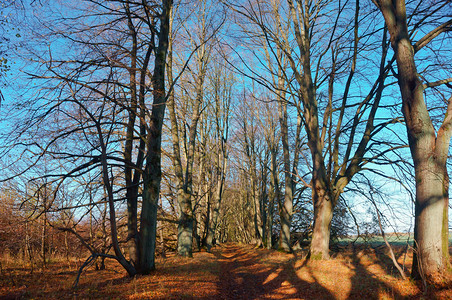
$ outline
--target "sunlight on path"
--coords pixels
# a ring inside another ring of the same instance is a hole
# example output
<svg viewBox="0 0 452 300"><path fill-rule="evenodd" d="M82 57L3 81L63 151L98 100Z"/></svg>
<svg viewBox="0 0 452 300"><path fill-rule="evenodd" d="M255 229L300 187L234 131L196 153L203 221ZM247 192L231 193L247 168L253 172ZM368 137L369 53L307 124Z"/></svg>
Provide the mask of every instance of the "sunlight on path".
<svg viewBox="0 0 452 300"><path fill-rule="evenodd" d="M220 271L218 287L218 299L385 299L416 298L422 295L420 291L411 281L402 281L395 272L388 272L392 267L373 254L365 255L361 253L345 253L335 259L319 261L308 261L293 254L289 254L263 249L256 249L249 245L225 244L215 249L214 254L220 264Z"/></svg>
<svg viewBox="0 0 452 300"><path fill-rule="evenodd" d="M222 299L303 299L307 297L321 299L336 299L327 289L318 289L314 281L309 282L301 280L295 273L295 269L291 265L291 261L286 259L294 256L278 253L283 259L279 262L269 264L265 262L270 254L275 256L275 253L260 249L255 249L250 246L241 246L232 244L222 245L222 247L214 253L219 260L221 269L219 290ZM309 290L308 285L313 285Z"/></svg>

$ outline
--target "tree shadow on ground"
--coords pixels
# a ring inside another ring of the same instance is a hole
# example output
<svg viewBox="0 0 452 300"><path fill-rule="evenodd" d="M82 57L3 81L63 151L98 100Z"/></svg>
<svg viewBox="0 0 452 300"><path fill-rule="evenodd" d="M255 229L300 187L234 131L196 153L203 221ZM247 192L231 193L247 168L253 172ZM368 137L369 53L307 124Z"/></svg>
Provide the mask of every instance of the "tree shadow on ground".
<svg viewBox="0 0 452 300"><path fill-rule="evenodd" d="M355 251L350 255L352 269L353 267L354 274L351 279L351 289L348 299L380 299L386 297L394 299L400 299L404 298L401 294L390 285L377 278L374 274L369 271L362 261L363 255L361 251ZM387 271L386 265L384 265L383 270Z"/></svg>
<svg viewBox="0 0 452 300"><path fill-rule="evenodd" d="M310 282L302 280L297 276L295 265L297 259L296 257L280 264L266 264L262 263L263 258L268 252L251 249L236 245L224 245L221 251L215 249L214 253L220 263L221 269L221 277L219 283L217 299L265 299L271 297L277 299L292 299L296 298L319 299L335 299L331 292L316 281Z"/></svg>
<svg viewBox="0 0 452 300"><path fill-rule="evenodd" d="M421 281L416 281L409 295L403 295L392 286L384 281L378 279L375 275L370 272L368 267L362 261L362 250L360 251L354 251L350 256L355 273L352 279L352 290L349 296L350 299L379 299L383 298L402 299L450 299L452 283L452 277L443 277L437 282L429 282L426 290ZM366 260L370 260L380 268L385 271L387 278L391 278L402 281L401 275L395 267L387 251L374 251L366 256ZM404 249L394 249L396 253L396 260L405 254ZM406 277L410 276L409 271L405 267ZM371 290L363 290L366 287L372 286Z"/></svg>
<svg viewBox="0 0 452 300"><path fill-rule="evenodd" d="M403 282L397 274L387 272L391 269L392 261L381 254L380 258L358 251L348 252L344 255L344 259L310 262L295 255L291 258L287 256L277 262L267 259L267 250L256 250L247 246L231 245L226 245L221 249L214 252L221 266L221 277L218 283L218 294L216 299L355 299L398 299L431 297L436 298L434 293L425 294L409 282ZM451 289L446 283L437 287L447 295ZM410 290L400 289L400 283Z"/></svg>
<svg viewBox="0 0 452 300"><path fill-rule="evenodd" d="M174 256L159 261L156 271L149 275L129 278L119 266L111 266L110 270L98 271L87 269L82 276L78 289L74 290L72 284L77 272L48 272L38 276L23 274L13 278L15 282L14 288L5 289L4 293L0 292L0 298L16 299L20 298L50 299L123 298L138 299L312 299L399 299L403 298L446 299L451 295L452 278L428 287L427 294L408 281L403 282L386 271L388 259L384 257L384 253L376 255L358 250L341 253L339 258L325 261L308 261L300 256L285 254L270 250L253 248L247 245L226 244L214 250L214 254L206 253L195 253L195 259L187 259ZM3 283L10 284L5 278Z"/></svg>

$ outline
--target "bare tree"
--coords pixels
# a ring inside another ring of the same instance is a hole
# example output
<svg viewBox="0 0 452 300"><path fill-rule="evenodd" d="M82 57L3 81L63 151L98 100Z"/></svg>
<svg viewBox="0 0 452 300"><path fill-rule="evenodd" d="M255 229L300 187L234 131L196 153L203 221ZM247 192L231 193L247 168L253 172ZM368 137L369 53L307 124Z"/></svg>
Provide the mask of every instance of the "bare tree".
<svg viewBox="0 0 452 300"><path fill-rule="evenodd" d="M186 37L189 42L188 48L194 53L193 63L188 66L188 70L180 82L180 89L171 93L168 107L171 124L171 132L173 153L172 158L176 182L176 191L180 214L178 229L178 254L187 257L192 257L194 223L195 219L194 212L194 163L196 158L197 142L199 131L198 125L205 108L205 94L207 69L213 49L214 43L213 37L222 23L217 24L219 15L214 2L202 1L192 14L197 27L184 28ZM176 109L176 97L180 97L181 106L191 113L191 117L183 116L179 118ZM173 83L172 75L173 69L173 55L170 51L168 69L169 84ZM184 69L188 62L184 61L180 70ZM171 39L172 45L178 41ZM191 96L193 90L193 98Z"/></svg>
<svg viewBox="0 0 452 300"><path fill-rule="evenodd" d="M48 27L49 34L43 39L54 37L67 39L74 50L63 53L54 51L50 46L46 57L33 53L33 58L41 63L41 73L29 74L46 82L48 89L42 89L40 101L30 103L32 118L15 132L22 140L14 144L18 146L28 147L24 153L28 153L33 146L36 150L31 166L48 155L58 165L48 177L59 186L67 179L80 177L89 174L94 178L101 178L105 189L105 197L109 207L110 231L114 255L93 252L87 262L99 256L114 258L125 268L130 276L150 273L155 267L155 255L158 199L160 194L162 129L167 96L165 82L171 0L134 2L118 0L110 2L111 6L105 6L95 1L85 1L70 12L77 16L65 17L67 10L57 11L57 5L49 7L58 18L59 28ZM121 250L117 219L118 201L127 199L129 258ZM141 212L138 216L138 196L142 199ZM32 136L25 146L22 142L28 136ZM33 132L42 125L41 132ZM90 201L90 205L96 205L100 203ZM32 168L28 166L22 173Z"/></svg>
<svg viewBox="0 0 452 300"><path fill-rule="evenodd" d="M226 175L228 163L228 148L229 128L230 116L234 79L232 74L223 64L216 62L213 67L212 74L210 79L213 91L212 96L214 99L213 109L214 115L215 139L213 140L214 156L214 166L213 182L217 181L214 192L214 197L212 205L212 213L207 226L206 247L209 252L215 244L217 227L226 181Z"/></svg>
<svg viewBox="0 0 452 300"><path fill-rule="evenodd" d="M286 179L286 198L281 215L282 224L287 219L286 229L290 227L293 203L294 179L299 179L304 186L311 189L314 212L313 232L310 251L312 258L328 258L330 231L333 212L345 188L357 173L365 170L368 163L384 164L383 155L403 146L386 142L382 139L381 132L397 120L389 114L387 119L376 118L392 59L387 59L386 32L373 28L360 32L361 25L372 12L366 7L362 8L359 1L343 3L324 1L289 1L244 1L239 4L230 4L240 16L253 25L244 30L253 46L249 51L254 59L270 77L256 71L256 67L247 61L241 60L247 71L246 75L269 89L280 102L281 127ZM296 111L291 115L297 117L295 124L295 140L291 167L288 153L285 104ZM307 177L298 166L301 143L301 128L305 130L310 156L305 166L310 169ZM359 59L378 66L379 71L367 75L365 69L358 70ZM368 85L365 89L354 89L364 77ZM376 36L376 32L382 32L382 38L367 39L365 43L361 36ZM286 241L284 248L289 249L290 231L280 238ZM361 54L368 51L378 52L378 56L372 55L375 61ZM263 62L262 57L267 57L267 62Z"/></svg>
<svg viewBox="0 0 452 300"><path fill-rule="evenodd" d="M439 128L435 129L434 124L424 97L425 89L437 87L444 84L450 88L451 77L434 82L428 82L418 71L414 55L444 33L452 30L452 21L449 17L440 13L452 9L450 1L441 1L434 3L427 3L422 1L418 3L408 20L405 0L389 1L373 1L383 15L391 38L391 46L394 51L397 63L397 80L402 98L402 111L405 119L409 145L414 164L416 187L414 240L415 238L415 253L412 276L431 275L438 271L444 272L449 264L448 239L449 231L448 224L449 178L446 166L452 132L452 97L443 96L443 101L447 106ZM422 26L436 25L432 27L430 31L414 42L414 33ZM422 15L419 22L412 17L418 13ZM427 22L428 18L434 19L435 23L431 24ZM408 23L411 19L413 21L411 30Z"/></svg>

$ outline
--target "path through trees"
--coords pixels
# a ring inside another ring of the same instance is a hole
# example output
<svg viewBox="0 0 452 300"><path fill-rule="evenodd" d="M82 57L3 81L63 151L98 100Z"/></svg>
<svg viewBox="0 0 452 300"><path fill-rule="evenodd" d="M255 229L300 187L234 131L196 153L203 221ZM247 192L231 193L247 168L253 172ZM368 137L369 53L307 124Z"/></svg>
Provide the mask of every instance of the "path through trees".
<svg viewBox="0 0 452 300"><path fill-rule="evenodd" d="M308 261L299 253L295 255L241 244L229 243L214 248L212 252L193 252L193 258L187 259L170 253L167 258L157 258L158 268L150 275L130 278L115 260L106 260L106 270L96 271L94 267L87 268L80 278L79 289L72 288L77 269L70 269L66 263L50 262L46 271L30 273L26 268L20 267L13 268L10 264L3 264L0 279L0 298L71 299L75 296L81 298L150 299L341 299L391 299L424 297L428 299L450 299L452 295L452 278L429 288L426 295L415 282L401 279L384 250L362 249L348 249L334 254L334 259L321 261ZM401 263L404 259L403 252L396 248L396 256ZM412 255L408 255L405 264L409 268Z"/></svg>

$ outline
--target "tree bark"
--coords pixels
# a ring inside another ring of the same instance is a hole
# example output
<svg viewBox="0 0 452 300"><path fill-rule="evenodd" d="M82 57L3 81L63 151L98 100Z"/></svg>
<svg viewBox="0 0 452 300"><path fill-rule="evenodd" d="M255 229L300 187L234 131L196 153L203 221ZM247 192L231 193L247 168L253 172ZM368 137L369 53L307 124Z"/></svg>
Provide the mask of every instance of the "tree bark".
<svg viewBox="0 0 452 300"><path fill-rule="evenodd" d="M222 154L218 153L217 160L218 176L217 187L215 192L215 196L212 214L211 220L208 226L208 232L206 240L206 245L209 253L214 245L215 234L217 226L219 214L223 192L224 185L225 179L225 174L227 163L227 159L224 152ZM221 160L222 164L220 167L220 161L219 156L223 156ZM226 151L223 146L222 151Z"/></svg>
<svg viewBox="0 0 452 300"><path fill-rule="evenodd" d="M270 182L270 196L269 194L270 199L268 212L267 217L268 215L267 226L267 249L271 249L273 245L273 241L272 236L274 207L275 203L279 202L280 195L279 180L279 176L277 163L277 146L273 137L270 143L271 159Z"/></svg>
<svg viewBox="0 0 452 300"><path fill-rule="evenodd" d="M208 59L210 54L206 48L207 37L205 13L203 11L199 40L200 45L196 47L197 59L197 69L198 73L194 76L195 86L195 98L193 101L193 110L191 118L191 122L188 132L188 136L185 169L182 165L178 122L175 108L174 95L171 95L169 110L171 122L171 129L173 149L173 156L172 160L175 169L177 185L177 200L179 205L180 211L177 240L177 249L178 255L185 257L191 257L193 245L193 231L195 219L192 203L193 185L193 169L195 157L195 150L198 124L200 119L202 104L204 100L204 84ZM169 60L168 71L170 82L172 82L171 71L172 73L172 56Z"/></svg>
<svg viewBox="0 0 452 300"><path fill-rule="evenodd" d="M42 264L43 262L42 268L45 269L46 267L46 252L47 244L46 246L47 232L47 181L44 185L44 193L45 194L41 195L43 203L42 225L41 244L41 248ZM39 195L42 191L38 191Z"/></svg>
<svg viewBox="0 0 452 300"><path fill-rule="evenodd" d="M139 257L138 248L138 185L133 185L133 171L132 167L133 147L134 134L138 108L138 101L136 84L137 84L136 76L137 68L137 53L138 49L137 32L134 26L130 9L130 5L126 1L125 6L128 22L129 34L132 39L132 48L130 52L129 84L130 90L130 105L128 113L128 120L126 128L124 151L125 166L124 167L124 174L126 185L127 213L127 229L128 233L127 240L130 261L135 266L137 266ZM144 66L147 70L147 65ZM151 47L149 46L148 52Z"/></svg>
<svg viewBox="0 0 452 300"><path fill-rule="evenodd" d="M331 223L333 215L333 210L335 205L329 195L324 182L318 179L316 180L313 179L312 184L312 194L314 209L314 219L312 239L310 247L309 257L314 260L321 259L329 259L329 249L330 235Z"/></svg>
<svg viewBox="0 0 452 300"><path fill-rule="evenodd" d="M415 50L411 43L408 31L405 2L401 0L393 1L381 0L375 2L383 15L390 34L392 47L395 53L398 70L398 82L402 97L402 111L405 119L410 149L414 164L416 187L414 240L415 239L412 277L429 276L439 271L444 271L449 259L448 248L448 179L446 164L452 130L451 115L452 109L451 98L449 101L446 115L436 135L424 98L424 86L418 75L414 58ZM425 45L428 41L423 40Z"/></svg>
<svg viewBox="0 0 452 300"><path fill-rule="evenodd" d="M156 239L158 202L160 190L161 175L161 140L163 123L166 104L165 79L166 60L168 47L170 13L172 6L172 0L162 0L163 9L160 18L159 44L156 50L155 65L152 79L153 93L153 107L149 126L150 128L147 137L147 154L145 171L143 177L144 182L143 195L142 194L143 201L141 213L140 236L140 261L139 272L142 274L148 274L155 269L155 259Z"/></svg>
<svg viewBox="0 0 452 300"><path fill-rule="evenodd" d="M448 262L448 184L449 180L445 164L440 164L435 158L426 156L419 160L415 164L416 194L415 211L415 226L414 231L415 249L413 261L412 277L419 278L424 274L428 276L441 271L447 266Z"/></svg>
<svg viewBox="0 0 452 300"><path fill-rule="evenodd" d="M281 137L283 149L284 173L285 184L284 195L284 202L279 204L280 220L281 229L280 231L279 248L287 252L291 252L291 237L290 230L293 212L293 184L291 172L289 147L288 130L287 102L284 97L281 96L280 104L279 105L280 115ZM279 84L282 87L281 79L280 75Z"/></svg>
<svg viewBox="0 0 452 300"><path fill-rule="evenodd" d="M217 183L213 201L211 215L207 224L206 246L208 251L210 252L212 247L215 245L218 222L226 177L226 173L228 161L228 149L227 145L229 132L229 113L230 109L233 80L230 73L223 73L223 69L221 65L217 65L214 70L215 74L213 78L213 86L215 98L215 117L216 139L213 141L217 143L215 157L215 176ZM210 206L208 211L210 214Z"/></svg>

